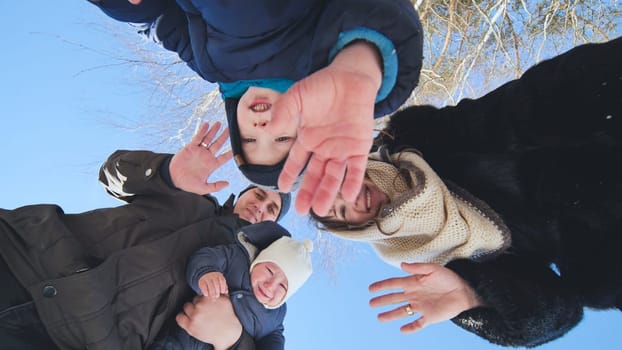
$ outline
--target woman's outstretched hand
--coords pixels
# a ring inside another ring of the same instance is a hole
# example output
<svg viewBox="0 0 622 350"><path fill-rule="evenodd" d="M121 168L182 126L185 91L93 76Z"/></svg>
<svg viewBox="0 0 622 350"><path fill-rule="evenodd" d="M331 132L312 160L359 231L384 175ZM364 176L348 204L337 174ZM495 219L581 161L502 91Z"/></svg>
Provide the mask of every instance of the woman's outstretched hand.
<svg viewBox="0 0 622 350"><path fill-rule="evenodd" d="M208 123L203 124L197 133L193 137L191 141L172 157L169 167L170 174L174 186L182 190L202 195L219 191L230 184L226 181L218 181L211 183L206 181L212 173L225 163L232 158L232 151L227 151L220 155L216 155L228 138L228 131L227 127L214 141L214 139L221 125L218 121L210 128Z"/></svg>
<svg viewBox="0 0 622 350"><path fill-rule="evenodd" d="M461 277L451 270L440 265L428 263L402 263L401 268L411 276L391 278L373 283L369 288L371 293L393 290L402 290L371 298L370 307L378 307L399 304L395 309L378 314L379 321L384 322L412 316L416 313L414 321L405 324L399 329L403 333L412 333L428 325L448 320L469 309L483 305L474 291Z"/></svg>

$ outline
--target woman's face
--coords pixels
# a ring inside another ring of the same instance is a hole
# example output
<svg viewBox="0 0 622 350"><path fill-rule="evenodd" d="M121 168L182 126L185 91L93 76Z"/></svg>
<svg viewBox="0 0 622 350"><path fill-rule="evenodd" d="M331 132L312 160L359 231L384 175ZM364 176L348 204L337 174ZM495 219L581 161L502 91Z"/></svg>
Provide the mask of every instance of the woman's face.
<svg viewBox="0 0 622 350"><path fill-rule="evenodd" d="M378 214L383 205L389 203L389 197L368 179L365 178L360 191L353 203L346 202L339 193L327 216L330 220L335 221L344 222L353 225L358 225L363 224L377 217Z"/></svg>
<svg viewBox="0 0 622 350"><path fill-rule="evenodd" d="M242 96L237 107L237 120L240 134L242 151L247 162L251 164L260 165L274 165L278 163L286 157L295 140L297 131L298 123L297 118L292 118L287 121L284 130L276 134L270 127L270 123L272 119L272 106L281 94L275 90L257 87L250 87Z"/></svg>

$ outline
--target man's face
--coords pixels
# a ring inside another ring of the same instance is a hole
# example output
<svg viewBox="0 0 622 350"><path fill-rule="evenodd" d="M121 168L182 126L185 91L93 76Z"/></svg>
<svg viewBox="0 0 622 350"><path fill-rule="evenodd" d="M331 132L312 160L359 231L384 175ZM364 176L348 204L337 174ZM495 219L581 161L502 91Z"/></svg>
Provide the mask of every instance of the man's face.
<svg viewBox="0 0 622 350"><path fill-rule="evenodd" d="M281 209L281 198L278 192L265 190L260 188L252 188L241 195L235 204L233 212L239 215L239 217L253 224L265 221L276 221Z"/></svg>

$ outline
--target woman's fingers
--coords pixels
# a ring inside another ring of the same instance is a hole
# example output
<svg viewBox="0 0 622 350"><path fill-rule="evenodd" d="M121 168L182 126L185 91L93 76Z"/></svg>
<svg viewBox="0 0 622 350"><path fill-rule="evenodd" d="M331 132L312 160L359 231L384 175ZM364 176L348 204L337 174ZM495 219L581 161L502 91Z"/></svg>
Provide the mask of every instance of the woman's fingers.
<svg viewBox="0 0 622 350"><path fill-rule="evenodd" d="M378 314L378 320L382 322L387 322L392 321L406 317L409 317L418 312L408 304L403 304L389 311L386 311Z"/></svg>
<svg viewBox="0 0 622 350"><path fill-rule="evenodd" d="M369 287L369 291L373 293L388 290L400 289L404 289L405 285L405 279L409 277L398 277L390 278L372 283Z"/></svg>
<svg viewBox="0 0 622 350"><path fill-rule="evenodd" d="M417 308L411 304L403 304L398 307L391 310L385 312L379 313L377 317L380 322L388 322L406 318L410 318L415 317L413 321L403 325L399 330L403 333L412 333L421 329L426 326L426 320L425 316L421 314Z"/></svg>
<svg viewBox="0 0 622 350"><path fill-rule="evenodd" d="M432 263L410 263L402 262L401 265L402 270L412 275L427 275L433 273L440 265Z"/></svg>
<svg viewBox="0 0 622 350"><path fill-rule="evenodd" d="M420 330L426 326L427 325L425 316L422 316L410 323L403 325L400 329L401 332L406 334L408 333L412 333L416 331Z"/></svg>
<svg viewBox="0 0 622 350"><path fill-rule="evenodd" d="M398 292L400 293L395 293L387 294L375 297L370 300L370 307L380 307L399 303L407 301L406 297L403 292Z"/></svg>

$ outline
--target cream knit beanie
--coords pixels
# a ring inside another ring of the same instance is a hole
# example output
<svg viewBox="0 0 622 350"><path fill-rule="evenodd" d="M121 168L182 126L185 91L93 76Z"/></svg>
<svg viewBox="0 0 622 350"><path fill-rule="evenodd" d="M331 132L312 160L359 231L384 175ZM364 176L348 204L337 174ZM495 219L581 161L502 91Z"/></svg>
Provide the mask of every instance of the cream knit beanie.
<svg viewBox="0 0 622 350"><path fill-rule="evenodd" d="M260 252L250 266L251 272L256 264L264 262L271 262L277 265L284 273L288 281L288 288L286 294L281 302L275 306L268 308L278 308L306 282L312 272L312 268L311 253L313 249L313 244L310 240L298 241L286 236L283 236L271 244Z"/></svg>

